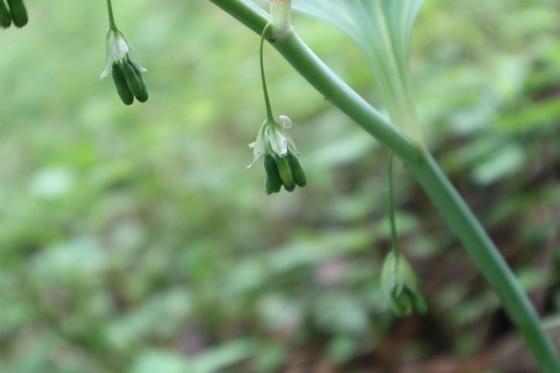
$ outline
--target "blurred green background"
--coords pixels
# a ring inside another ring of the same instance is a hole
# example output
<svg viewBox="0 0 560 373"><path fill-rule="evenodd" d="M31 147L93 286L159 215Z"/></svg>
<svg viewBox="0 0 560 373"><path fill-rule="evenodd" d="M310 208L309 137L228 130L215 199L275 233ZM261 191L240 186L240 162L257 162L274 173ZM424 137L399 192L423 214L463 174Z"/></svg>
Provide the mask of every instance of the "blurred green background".
<svg viewBox="0 0 560 373"><path fill-rule="evenodd" d="M309 182L302 190L265 196L263 167L246 170L253 157L247 144L253 141L265 115L258 70L258 38L209 2L114 0L116 22L149 72L144 75L151 96L146 104L122 105L110 79L98 80L105 61L106 10L104 2L60 0L53 2L27 2L31 22L23 29L0 30L0 339L0 371L8 373L74 373L351 372L530 372L529 359L522 353L502 354L520 343L499 302L417 185L400 166L396 174L400 243L420 277L430 309L427 315L396 320L385 303L379 289L380 264L390 244L386 216L386 151L315 92L269 47L266 52L266 67L274 113L289 115L296 124L292 129ZM515 270L541 314L553 318L560 313L559 231L560 207L560 43L560 4L551 0L495 0L491 2L455 2L431 0L421 10L413 40L412 66L419 112L428 143ZM382 99L358 49L331 26L297 15L294 26L307 43L361 94L383 111Z"/></svg>

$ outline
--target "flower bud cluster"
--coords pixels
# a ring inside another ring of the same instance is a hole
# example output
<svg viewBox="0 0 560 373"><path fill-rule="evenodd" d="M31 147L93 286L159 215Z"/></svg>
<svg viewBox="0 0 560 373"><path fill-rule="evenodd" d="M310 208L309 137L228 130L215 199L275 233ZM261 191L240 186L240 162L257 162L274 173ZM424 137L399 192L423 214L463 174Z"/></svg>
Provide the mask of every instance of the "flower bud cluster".
<svg viewBox="0 0 560 373"><path fill-rule="evenodd" d="M7 6L4 0L0 0L0 26L4 28L10 27L12 23L17 27L21 27L25 26L28 22L28 16L26 8L22 0L7 0Z"/></svg>
<svg viewBox="0 0 560 373"><path fill-rule="evenodd" d="M148 92L141 73L147 71L144 67L142 67L135 57L128 43L120 31L111 29L108 33L106 46L107 50L107 58L105 70L101 74L100 78L104 78L111 73L119 96L126 105L132 104L135 98L141 102L145 102L148 98Z"/></svg>
<svg viewBox="0 0 560 373"><path fill-rule="evenodd" d="M399 316L405 316L409 315L414 311L421 313L426 312L427 306L417 286L417 278L406 258L397 251L393 250L387 256L384 263L381 276L381 283L384 294L394 311Z"/></svg>
<svg viewBox="0 0 560 373"><path fill-rule="evenodd" d="M278 193L281 189L281 187L290 192L294 190L296 186L302 187L306 185L306 176L297 158L299 153L286 129L291 125L290 119L285 116L280 116L281 123L274 120L270 121L266 120L260 128L256 141L249 146L253 148L254 159L249 168L253 166L260 157L264 157L264 165L266 173L265 186L265 190L267 194Z"/></svg>

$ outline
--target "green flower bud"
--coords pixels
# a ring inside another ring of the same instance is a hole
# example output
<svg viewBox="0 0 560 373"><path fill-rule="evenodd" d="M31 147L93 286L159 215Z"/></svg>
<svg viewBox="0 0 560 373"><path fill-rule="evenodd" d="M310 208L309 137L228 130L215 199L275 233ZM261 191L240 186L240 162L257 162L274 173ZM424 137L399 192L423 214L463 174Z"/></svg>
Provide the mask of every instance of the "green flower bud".
<svg viewBox="0 0 560 373"><path fill-rule="evenodd" d="M274 158L270 155L266 155L264 158L264 165L266 173L265 186L265 190L268 195L279 192L282 186L282 181L277 168Z"/></svg>
<svg viewBox="0 0 560 373"><path fill-rule="evenodd" d="M397 252L391 251L387 256L384 263L381 276L381 283L384 295L397 316L405 316L409 315L414 311L421 313L426 312L427 306L417 287L417 279L415 274L409 263L402 255Z"/></svg>
<svg viewBox="0 0 560 373"><path fill-rule="evenodd" d="M118 93L122 101L127 105L133 104L134 97L129 88L126 82L126 80L122 70L122 65L118 62L114 62L112 68L112 76Z"/></svg>
<svg viewBox="0 0 560 373"><path fill-rule="evenodd" d="M294 180L296 185L300 187L304 187L306 184L306 177L304 172L296 156L294 156L290 151L286 156L288 162L290 166Z"/></svg>
<svg viewBox="0 0 560 373"><path fill-rule="evenodd" d="M148 95L146 87L143 79L139 71L132 64L125 60L122 64L122 70L127 84L130 91L140 102L144 102L148 99Z"/></svg>
<svg viewBox="0 0 560 373"><path fill-rule="evenodd" d="M10 10L11 15L14 25L18 27L22 27L28 23L28 17L27 13L24 3L23 5L23 0L7 0Z"/></svg>
<svg viewBox="0 0 560 373"><path fill-rule="evenodd" d="M5 3L4 4L4 0L0 0L0 26L4 28L8 28L11 25L12 21L11 15Z"/></svg>
<svg viewBox="0 0 560 373"><path fill-rule="evenodd" d="M295 187L295 183L290 165L288 162L287 157L283 156L276 156L275 161L281 178L285 188L288 191L293 191Z"/></svg>

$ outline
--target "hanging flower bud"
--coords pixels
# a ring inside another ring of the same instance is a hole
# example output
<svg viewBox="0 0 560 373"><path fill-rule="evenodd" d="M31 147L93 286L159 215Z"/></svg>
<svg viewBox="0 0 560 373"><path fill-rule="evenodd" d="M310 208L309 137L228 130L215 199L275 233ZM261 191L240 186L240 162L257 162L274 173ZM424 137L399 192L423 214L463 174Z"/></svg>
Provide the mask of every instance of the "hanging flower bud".
<svg viewBox="0 0 560 373"><path fill-rule="evenodd" d="M287 34L292 31L291 20L291 10L292 0L270 0L271 26L272 24L272 37L276 39L280 39Z"/></svg>
<svg viewBox="0 0 560 373"><path fill-rule="evenodd" d="M7 0L10 10L11 17L13 22L16 27L21 27L25 26L28 22L28 17L26 8L22 0Z"/></svg>
<svg viewBox="0 0 560 373"><path fill-rule="evenodd" d="M415 273L406 259L396 251L392 250L387 256L384 263L381 276L381 283L384 294L397 316L405 316L409 315L414 311L421 313L426 312L427 307L425 302L417 287L417 279Z"/></svg>
<svg viewBox="0 0 560 373"><path fill-rule="evenodd" d="M306 184L306 177L302 168L297 158L291 153L286 154L286 158L291 169L293 176L294 181L296 185L300 187L304 187Z"/></svg>
<svg viewBox="0 0 560 373"><path fill-rule="evenodd" d="M122 70L127 84L131 92L140 102L144 102L147 100L148 96L147 90L143 79L139 70L133 65L127 61L122 62Z"/></svg>
<svg viewBox="0 0 560 373"><path fill-rule="evenodd" d="M290 166L287 160L287 153L285 156L281 156L275 155L274 159L278 169L279 174L286 190L293 191L295 187L295 183L292 171Z"/></svg>
<svg viewBox="0 0 560 373"><path fill-rule="evenodd" d="M123 102L128 105L132 103L127 92L131 93L139 102L145 102L148 98L148 93L143 79L141 73L147 71L144 67L142 67L135 57L128 43L120 31L114 29L110 29L107 35L106 46L107 53L106 62L106 67L100 76L101 80L110 74L117 72L117 76L113 75L117 91Z"/></svg>
<svg viewBox="0 0 560 373"><path fill-rule="evenodd" d="M264 165L266 173L265 186L265 190L268 195L279 192L283 184L277 167L274 158L270 155L266 154L264 158Z"/></svg>
<svg viewBox="0 0 560 373"><path fill-rule="evenodd" d="M12 22L12 18L10 13L5 3L4 4L4 0L0 0L0 26L4 28L8 28L11 24Z"/></svg>
<svg viewBox="0 0 560 373"><path fill-rule="evenodd" d="M267 175L265 181L265 190L267 194L275 193L279 192L282 185L289 192L293 191L296 185L302 187L306 185L306 180L304 172L297 158L299 154L295 144L286 130L291 124L289 117L281 116L280 119L283 122L265 120L259 131L256 141L249 145L253 150L254 157L253 162L246 168L252 168L259 158L264 156L264 164Z"/></svg>
<svg viewBox="0 0 560 373"><path fill-rule="evenodd" d="M122 101L127 105L133 104L134 97L129 88L127 84L126 79L122 67L122 63L118 62L114 62L112 68L112 75L117 91Z"/></svg>

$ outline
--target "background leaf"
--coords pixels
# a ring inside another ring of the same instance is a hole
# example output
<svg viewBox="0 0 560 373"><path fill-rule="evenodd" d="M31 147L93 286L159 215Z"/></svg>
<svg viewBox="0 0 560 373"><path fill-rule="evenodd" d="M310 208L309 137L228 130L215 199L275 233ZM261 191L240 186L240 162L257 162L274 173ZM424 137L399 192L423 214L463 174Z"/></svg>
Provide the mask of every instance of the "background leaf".
<svg viewBox="0 0 560 373"><path fill-rule="evenodd" d="M533 372L522 352L499 354L521 345L492 294L424 195L400 166L395 165L397 216L401 244L417 273L431 311L423 318L393 319L379 289L380 264L389 246L389 229L386 217L386 159L384 150L309 87L271 48L267 53L267 77L276 112L289 115L310 184L291 194L265 196L263 169L245 170L252 157L247 144L254 140L264 114L258 67L258 38L208 2L120 0L114 3L117 22L148 71L145 75L151 98L145 105L123 106L110 81L97 79L105 61L106 10L102 2L59 0L55 2L27 2L31 22L24 28L3 30L0 64L0 247L0 371L12 373L101 373L203 369L215 372L285 372L305 369L352 373L404 369L432 372L443 362L455 370L476 366L482 370ZM488 3L427 1L417 19L411 51L419 115L431 147L517 272L543 316L555 316L560 312L558 229L559 110L559 23L555 21L560 5L549 1L496 0ZM373 102L382 101L359 49L339 31L312 17L296 15L293 21L299 35L358 92Z"/></svg>

